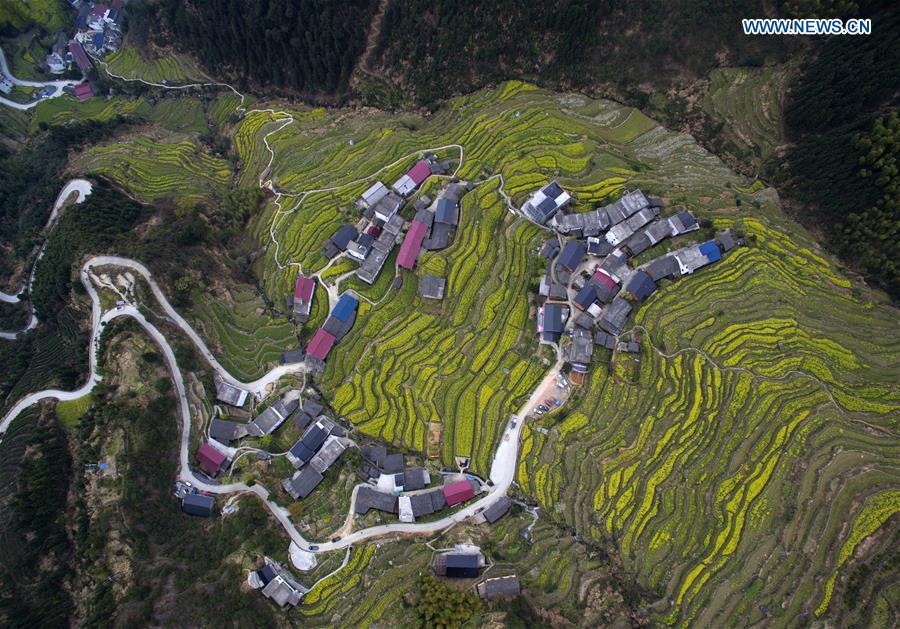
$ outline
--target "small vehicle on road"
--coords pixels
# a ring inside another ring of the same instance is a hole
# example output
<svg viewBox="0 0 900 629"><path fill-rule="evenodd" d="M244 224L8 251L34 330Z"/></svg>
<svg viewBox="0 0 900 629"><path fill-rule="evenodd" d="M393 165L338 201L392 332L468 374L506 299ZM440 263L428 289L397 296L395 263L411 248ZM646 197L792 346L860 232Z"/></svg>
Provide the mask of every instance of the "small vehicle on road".
<svg viewBox="0 0 900 629"><path fill-rule="evenodd" d="M319 546L317 545L310 545L309 548L310 551L313 552L317 551L319 548Z"/></svg>
<svg viewBox="0 0 900 629"><path fill-rule="evenodd" d="M537 409L544 413L548 412L550 410L548 406L544 405L540 405Z"/></svg>
<svg viewBox="0 0 900 629"><path fill-rule="evenodd" d="M335 543L340 541L341 540L341 536L336 536L331 539L331 542Z"/></svg>
<svg viewBox="0 0 900 629"><path fill-rule="evenodd" d="M537 415L543 415L544 413L545 412L541 410L540 407L535 407L532 412L536 414Z"/></svg>
<svg viewBox="0 0 900 629"><path fill-rule="evenodd" d="M516 420L514 418L510 423L510 428L515 428L517 424Z"/></svg>

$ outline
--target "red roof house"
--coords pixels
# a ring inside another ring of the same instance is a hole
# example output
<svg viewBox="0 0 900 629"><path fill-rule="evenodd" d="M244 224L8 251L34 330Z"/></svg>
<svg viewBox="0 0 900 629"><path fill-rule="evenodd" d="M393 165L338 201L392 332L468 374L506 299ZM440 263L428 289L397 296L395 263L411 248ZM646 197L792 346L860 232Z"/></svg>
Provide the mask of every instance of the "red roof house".
<svg viewBox="0 0 900 629"><path fill-rule="evenodd" d="M411 225L403 242L397 258L397 265L404 268L411 270L414 266L421 249L422 243L428 230L428 226L421 222L414 220Z"/></svg>
<svg viewBox="0 0 900 629"><path fill-rule="evenodd" d="M592 279L602 285L607 287L609 289L616 289L618 286L616 282L610 276L605 273L601 271L597 271L593 276Z"/></svg>
<svg viewBox="0 0 900 629"><path fill-rule="evenodd" d="M82 84L75 86L73 90L74 95L80 100L86 100L92 97L93 93L91 85L88 83L82 83Z"/></svg>
<svg viewBox="0 0 900 629"><path fill-rule="evenodd" d="M200 467L204 472L213 477L217 475L226 459L225 455L217 450L207 442L201 445L197 452L196 457Z"/></svg>
<svg viewBox="0 0 900 629"><path fill-rule="evenodd" d="M313 278L298 275L295 285L293 308L296 315L307 316L310 314L312 300L315 288L315 279Z"/></svg>
<svg viewBox="0 0 900 629"><path fill-rule="evenodd" d="M73 56L74 59L79 68L82 72L86 72L91 68L91 64L80 42L73 40L69 43L69 50Z"/></svg>
<svg viewBox="0 0 900 629"><path fill-rule="evenodd" d="M466 501L474 497L474 491L469 480L463 480L447 484L442 487L447 506L453 506Z"/></svg>
<svg viewBox="0 0 900 629"><path fill-rule="evenodd" d="M335 342L335 337L324 329L320 328L313 337L307 348L307 354L319 360L324 360Z"/></svg>
<svg viewBox="0 0 900 629"><path fill-rule="evenodd" d="M414 181L417 186L420 184L432 174L429 165L425 160L421 160L409 170L406 174Z"/></svg>

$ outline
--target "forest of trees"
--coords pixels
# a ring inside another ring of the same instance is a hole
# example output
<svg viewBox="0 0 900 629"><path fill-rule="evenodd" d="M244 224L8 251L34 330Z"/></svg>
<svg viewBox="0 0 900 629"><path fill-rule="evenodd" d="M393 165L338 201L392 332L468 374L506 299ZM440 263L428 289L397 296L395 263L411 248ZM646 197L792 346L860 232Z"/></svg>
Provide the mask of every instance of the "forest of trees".
<svg viewBox="0 0 900 629"><path fill-rule="evenodd" d="M331 94L344 90L356 60L364 49L366 33L378 0L351 0L336 2L325 0L260 0L249 2L242 0L151 0L135 7L131 22L147 24L153 31L152 39L158 43L171 45L194 54L214 76L231 79L244 86L271 86L287 88L309 95Z"/></svg>
<svg viewBox="0 0 900 629"><path fill-rule="evenodd" d="M793 85L785 115L786 129L793 144L783 160L775 161L770 168L772 177L792 198L804 204L800 217L823 227L827 237L850 264L866 273L871 280L885 287L895 300L900 299L900 208L898 201L897 158L898 123L896 111L900 97L900 15L895 10L876 14L872 35L863 38L833 37L822 40L817 54L810 59Z"/></svg>

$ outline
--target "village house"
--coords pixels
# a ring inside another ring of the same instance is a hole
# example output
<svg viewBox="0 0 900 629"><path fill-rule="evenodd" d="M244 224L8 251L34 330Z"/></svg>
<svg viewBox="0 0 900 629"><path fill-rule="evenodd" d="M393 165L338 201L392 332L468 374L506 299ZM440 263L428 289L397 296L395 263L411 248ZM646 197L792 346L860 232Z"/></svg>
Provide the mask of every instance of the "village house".
<svg viewBox="0 0 900 629"><path fill-rule="evenodd" d="M486 522L492 524L496 522L508 513L512 505L512 501L509 497L504 495L499 498L495 503L483 511L482 514Z"/></svg>
<svg viewBox="0 0 900 629"><path fill-rule="evenodd" d="M562 268L571 273L575 271L583 259L586 253L586 249L585 244L577 240L568 240L560 253L556 263L558 268Z"/></svg>
<svg viewBox="0 0 900 629"><path fill-rule="evenodd" d="M185 514L201 517L210 517L213 513L215 502L214 496L196 493L186 493L182 499L182 510Z"/></svg>
<svg viewBox="0 0 900 629"><path fill-rule="evenodd" d="M225 454L219 451L208 442L204 442L199 448L196 454L196 459L201 470L209 476L214 478L227 466L228 460Z"/></svg>
<svg viewBox="0 0 900 629"><path fill-rule="evenodd" d="M361 212L366 209L373 208L389 193L389 189L381 181L377 181L365 191L355 203L355 208Z"/></svg>
<svg viewBox="0 0 900 629"><path fill-rule="evenodd" d="M293 577L294 576L279 563L269 557L265 557L263 567L254 573L254 587L260 587L263 595L271 599L282 608L289 605L296 606L309 589Z"/></svg>
<svg viewBox="0 0 900 629"><path fill-rule="evenodd" d="M331 258L337 255L338 253L346 250L350 242L356 239L359 234L355 228L349 224L345 224L340 227L328 241L324 244L324 254L326 258Z"/></svg>
<svg viewBox="0 0 900 629"><path fill-rule="evenodd" d="M324 477L319 471L309 466L305 466L302 470L298 471L291 477L282 481L282 486L287 493L295 500L304 499L309 496L314 489L320 484Z"/></svg>
<svg viewBox="0 0 900 629"><path fill-rule="evenodd" d="M235 407L242 407L245 403L248 395L248 391L242 389L225 381L218 374L214 374L214 382L216 389L216 394L218 400Z"/></svg>
<svg viewBox="0 0 900 629"><path fill-rule="evenodd" d="M557 182L553 181L534 193L530 199L522 206L521 210L524 215L531 220L540 224L544 224L571 201L571 196L561 188Z"/></svg>
<svg viewBox="0 0 900 629"><path fill-rule="evenodd" d="M310 399L305 402L301 408L293 417L293 422L301 431L306 429L314 420L317 417L322 414L324 407L315 400Z"/></svg>
<svg viewBox="0 0 900 629"><path fill-rule="evenodd" d="M374 207L372 213L374 218L386 223L392 219L397 214L404 204L403 198L394 193L390 192L382 197Z"/></svg>
<svg viewBox="0 0 900 629"><path fill-rule="evenodd" d="M419 280L418 291L419 296L428 299L443 300L446 282L444 278L433 275L425 275Z"/></svg>
<svg viewBox="0 0 900 629"><path fill-rule="evenodd" d="M442 488L447 506L450 507L463 503L473 498L478 488L477 481L473 481L467 479L445 484Z"/></svg>
<svg viewBox="0 0 900 629"><path fill-rule="evenodd" d="M615 225L606 233L605 238L610 245L616 246L623 242L658 215L660 209L649 207L639 211L621 223Z"/></svg>
<svg viewBox="0 0 900 629"><path fill-rule="evenodd" d="M406 197L418 188L432 173L433 158L427 158L419 161L405 174L398 179L392 186L393 190L402 197Z"/></svg>
<svg viewBox="0 0 900 629"><path fill-rule="evenodd" d="M631 277L625 288L625 293L632 299L636 301L642 301L651 295L656 289L656 285L652 278L644 270L637 270Z"/></svg>
<svg viewBox="0 0 900 629"><path fill-rule="evenodd" d="M476 593L483 599L489 600L498 599L509 599L514 598L520 595L520 586L516 575L507 575L507 576L491 578L481 582L476 585Z"/></svg>
<svg viewBox="0 0 900 629"><path fill-rule="evenodd" d="M209 430L209 437L225 445L229 445L233 442L248 435L248 425L244 423L218 419L211 419Z"/></svg>
<svg viewBox="0 0 900 629"><path fill-rule="evenodd" d="M477 578L480 569L485 565L485 558L478 547L465 545L459 545L452 551L436 554L432 564L433 573L437 576L444 576L450 578Z"/></svg>
<svg viewBox="0 0 900 629"><path fill-rule="evenodd" d="M291 300L295 319L299 323L304 323L308 320L311 310L311 306L315 291L316 285L316 279L298 274L295 284L294 292Z"/></svg>
<svg viewBox="0 0 900 629"><path fill-rule="evenodd" d="M598 324L601 328L610 334L617 336L622 332L632 307L624 298L616 297L611 304L604 308Z"/></svg>
<svg viewBox="0 0 900 629"><path fill-rule="evenodd" d="M389 255L395 245L397 236L400 232L404 224L403 218L398 214L386 221L369 254L356 273L361 280L369 284L374 284L380 274Z"/></svg>
<svg viewBox="0 0 900 629"><path fill-rule="evenodd" d="M429 230L429 226L420 220L413 220L401 246L397 259L397 266L406 269L411 270L415 264L418 257L421 251L423 241Z"/></svg>
<svg viewBox="0 0 900 629"><path fill-rule="evenodd" d="M377 510L387 513L398 514L399 510L398 499L397 495L378 491L367 485L358 486L356 498L354 505L354 513L359 516L364 516L371 510Z"/></svg>
<svg viewBox="0 0 900 629"><path fill-rule="evenodd" d="M568 361L572 366L573 371L586 373L592 357L593 349L593 341L591 333L587 329L575 328L572 333L572 343L569 347Z"/></svg>
<svg viewBox="0 0 900 629"><path fill-rule="evenodd" d="M541 335L541 341L549 343L558 343L564 328L565 319L568 309L566 307L564 315L564 305L556 303L547 303L539 310L538 319L538 331Z"/></svg>
<svg viewBox="0 0 900 629"><path fill-rule="evenodd" d="M247 425L248 434L254 436L262 436L270 434L276 430L299 406L299 393L295 391L287 394L267 408L255 418Z"/></svg>
<svg viewBox="0 0 900 629"><path fill-rule="evenodd" d="M593 337L594 344L601 347L612 350L616 348L616 337L603 331L595 331Z"/></svg>

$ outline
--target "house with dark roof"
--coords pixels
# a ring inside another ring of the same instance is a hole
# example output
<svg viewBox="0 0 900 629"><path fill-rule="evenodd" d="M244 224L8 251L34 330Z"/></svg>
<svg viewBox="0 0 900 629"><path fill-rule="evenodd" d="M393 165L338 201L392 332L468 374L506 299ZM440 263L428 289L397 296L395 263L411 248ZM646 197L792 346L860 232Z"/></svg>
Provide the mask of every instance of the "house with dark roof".
<svg viewBox="0 0 900 629"><path fill-rule="evenodd" d="M608 255L612 252L613 248L605 239L593 238L588 238L587 247L588 254L597 257L603 257Z"/></svg>
<svg viewBox="0 0 900 629"><path fill-rule="evenodd" d="M218 400L235 407L242 407L245 403L249 392L226 381L216 374L214 376L214 384L216 388L216 395Z"/></svg>
<svg viewBox="0 0 900 629"><path fill-rule="evenodd" d="M380 199L378 203L374 206L373 217L382 221L387 222L395 217L404 203L403 198L392 192Z"/></svg>
<svg viewBox="0 0 900 629"><path fill-rule="evenodd" d="M271 599L282 608L289 605L296 606L309 589L294 578L292 574L279 563L269 557L265 557L265 566L256 573L257 579L262 586L261 591L264 596Z"/></svg>
<svg viewBox="0 0 900 629"><path fill-rule="evenodd" d="M571 273L575 271L583 259L586 253L586 249L585 244L577 240L568 240L563 248L557 260L557 267L561 267Z"/></svg>
<svg viewBox="0 0 900 629"><path fill-rule="evenodd" d="M316 401L311 399L306 401L298 412L294 415L293 420L300 430L304 430L313 422L315 418L321 414L324 409L324 407Z"/></svg>
<svg viewBox="0 0 900 629"><path fill-rule="evenodd" d="M621 352L632 353L637 353L640 351L640 347L638 343L634 342L621 342L621 341L616 344L616 350Z"/></svg>
<svg viewBox="0 0 900 629"><path fill-rule="evenodd" d="M568 360L576 370L586 371L592 357L593 349L593 343L592 334L586 329L576 328L573 330L572 343L569 347Z"/></svg>
<svg viewBox="0 0 900 629"><path fill-rule="evenodd" d="M363 458L374 466L380 469L383 466L384 460L387 455L387 450L385 446L377 445L368 445L361 448L361 453Z"/></svg>
<svg viewBox="0 0 900 629"><path fill-rule="evenodd" d="M573 301L577 309L586 310L597 301L597 293L596 288L592 283L587 283L577 294Z"/></svg>
<svg viewBox="0 0 900 629"><path fill-rule="evenodd" d="M416 494L409 496L412 510L415 518L423 517L440 511L446 507L446 501L442 489L435 489L430 491Z"/></svg>
<svg viewBox="0 0 900 629"><path fill-rule="evenodd" d="M671 228L671 235L676 236L691 231L700 229L698 222L694 216L688 210L683 210L668 218L668 221Z"/></svg>
<svg viewBox="0 0 900 629"><path fill-rule="evenodd" d="M437 554L434 559L432 566L433 572L438 576L445 576L449 578L474 578L478 576L480 567L483 565L484 561L483 555L479 552L448 552Z"/></svg>
<svg viewBox="0 0 900 629"><path fill-rule="evenodd" d="M402 453L393 453L385 456L382 461L381 469L384 474L397 474L402 472L404 468L404 457Z"/></svg>
<svg viewBox="0 0 900 629"><path fill-rule="evenodd" d="M356 497L354 504L354 513L360 516L364 516L371 510L376 510L388 513L399 514L398 498L395 494L391 493L380 492L367 485L358 486Z"/></svg>
<svg viewBox="0 0 900 629"><path fill-rule="evenodd" d="M597 302L607 303L619 292L619 287L615 280L602 270L598 270L592 277L589 284L595 288Z"/></svg>
<svg viewBox="0 0 900 629"><path fill-rule="evenodd" d="M428 299L443 300L446 282L444 278L433 275L425 275L419 280L418 293L421 297Z"/></svg>
<svg viewBox="0 0 900 629"><path fill-rule="evenodd" d="M550 343L558 343L563 331L565 322L563 312L563 305L554 303L546 303L539 312L538 321L538 330L541 335L541 340Z"/></svg>
<svg viewBox="0 0 900 629"><path fill-rule="evenodd" d="M664 278L674 278L680 275L680 270L678 262L673 255L665 255L654 259L644 266L644 270L654 281L658 281Z"/></svg>
<svg viewBox="0 0 900 629"><path fill-rule="evenodd" d="M721 248L723 252L727 252L734 248L736 244L731 230L726 230L718 235L717 241Z"/></svg>
<svg viewBox="0 0 900 629"><path fill-rule="evenodd" d="M507 496L503 495L495 503L483 511L482 514L485 519L488 523L493 524L505 515L509 510L512 504L512 500Z"/></svg>
<svg viewBox="0 0 900 629"><path fill-rule="evenodd" d="M197 461L201 470L211 477L217 476L224 467L227 461L226 455L220 452L209 443L205 441L199 448L196 454Z"/></svg>
<svg viewBox="0 0 900 629"><path fill-rule="evenodd" d="M202 494L188 493L182 499L182 511L187 514L202 517L210 517L213 513L215 503L214 496Z"/></svg>
<svg viewBox="0 0 900 629"><path fill-rule="evenodd" d="M347 448L347 441L341 437L333 436L329 436L316 454L309 462L309 467L311 467L321 474L323 474L337 461Z"/></svg>
<svg viewBox="0 0 900 629"><path fill-rule="evenodd" d="M541 279L539 286L539 294L552 300L558 300L565 301L568 297L568 292L565 285L554 280L548 271Z"/></svg>
<svg viewBox="0 0 900 629"><path fill-rule="evenodd" d="M227 445L243 437L247 436L248 432L248 426L244 423L229 421L218 419L212 419L210 423L209 434L211 438L223 444Z"/></svg>
<svg viewBox="0 0 900 629"><path fill-rule="evenodd" d="M321 482L324 478L320 472L310 466L306 466L302 470L298 471L290 478L282 480L282 485L286 492L295 500L306 498Z"/></svg>
<svg viewBox="0 0 900 629"><path fill-rule="evenodd" d="M375 236L372 234L367 232L361 234L354 240L349 243L346 249L348 256L360 262L364 261L370 252L375 242Z"/></svg>
<svg viewBox="0 0 900 629"><path fill-rule="evenodd" d="M544 224L562 208L566 206L571 200L571 196L562 189L557 182L553 181L534 193L530 199L522 206L521 210L524 215L531 220L540 224Z"/></svg>
<svg viewBox="0 0 900 629"><path fill-rule="evenodd" d="M652 278L643 270L637 270L632 276L625 288L625 293L631 298L637 301L642 301L651 295L656 289L656 285Z"/></svg>
<svg viewBox="0 0 900 629"><path fill-rule="evenodd" d="M649 207L641 210L624 221L614 226L606 233L605 238L609 244L616 246L628 239L640 229L658 215L659 211L657 208L651 208Z"/></svg>
<svg viewBox="0 0 900 629"><path fill-rule="evenodd" d="M592 315L587 312L579 312L574 321L574 325L580 327L584 329L589 329L593 327L594 321ZM591 310L595 310L598 304L592 304Z"/></svg>
<svg viewBox="0 0 900 629"><path fill-rule="evenodd" d="M557 238L555 237L544 241L538 253L547 260L550 261L556 257L560 250L560 245Z"/></svg>
<svg viewBox="0 0 900 629"><path fill-rule="evenodd" d="M423 467L416 467L414 468L407 468L403 473L403 481L402 483L403 491L417 491L425 488L431 481L429 473Z"/></svg>
<svg viewBox="0 0 900 629"><path fill-rule="evenodd" d="M476 585L476 592L482 598L487 600L498 599L509 599L514 598L520 595L520 586L516 575L507 575L507 576L491 578L481 582Z"/></svg>
<svg viewBox="0 0 900 629"><path fill-rule="evenodd" d="M264 436L273 432L296 410L299 405L299 399L295 396L298 394L294 393L289 395L287 394L264 410L247 425L248 433L255 436Z"/></svg>
<svg viewBox="0 0 900 629"><path fill-rule="evenodd" d="M304 361L306 357L305 351L299 348L285 352L281 352L279 358L279 363L282 365L287 365L300 363Z"/></svg>
<svg viewBox="0 0 900 629"><path fill-rule="evenodd" d="M601 262L599 269L611 277L614 281L619 282L631 271L627 265L628 255L623 249L616 248Z"/></svg>
<svg viewBox="0 0 900 629"><path fill-rule="evenodd" d="M439 198L436 203L435 212L435 221L439 223L455 226L458 224L459 216L459 212L458 203L446 198Z"/></svg>
<svg viewBox="0 0 900 629"><path fill-rule="evenodd" d="M308 427L301 438L290 449L287 454L287 458L293 464L295 468L299 468L312 460L316 453L336 427L332 421L323 415L317 418L316 422Z"/></svg>
<svg viewBox="0 0 900 629"><path fill-rule="evenodd" d="M610 334L617 336L622 332L632 307L630 303L623 298L617 297L611 304L604 308L598 324L601 328Z"/></svg>
<svg viewBox="0 0 900 629"><path fill-rule="evenodd" d="M345 224L338 228L338 229L329 241L337 250L342 251L346 250L349 243L357 238L358 234L357 230L352 226L348 224Z"/></svg>
<svg viewBox="0 0 900 629"><path fill-rule="evenodd" d="M603 331L595 331L593 338L594 344L601 347L612 350L616 348L616 337Z"/></svg>

